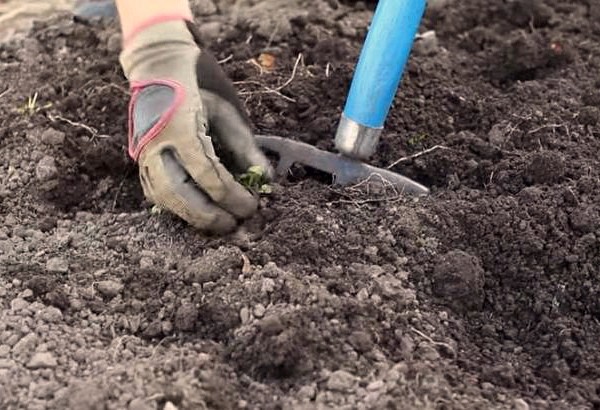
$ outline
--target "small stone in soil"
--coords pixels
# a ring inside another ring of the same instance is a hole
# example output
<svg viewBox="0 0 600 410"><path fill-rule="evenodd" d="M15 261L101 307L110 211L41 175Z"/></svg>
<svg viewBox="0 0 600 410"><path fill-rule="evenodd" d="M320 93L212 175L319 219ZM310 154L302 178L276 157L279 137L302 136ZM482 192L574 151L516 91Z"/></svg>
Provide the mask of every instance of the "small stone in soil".
<svg viewBox="0 0 600 410"><path fill-rule="evenodd" d="M246 307L243 307L240 311L240 317L242 324L247 324L251 319L251 314L250 310Z"/></svg>
<svg viewBox="0 0 600 410"><path fill-rule="evenodd" d="M377 391L383 389L385 386L385 382L382 380L377 380L372 382L367 386L367 390L370 391Z"/></svg>
<svg viewBox="0 0 600 410"><path fill-rule="evenodd" d="M309 385L306 385L301 388L298 392L298 397L303 401L307 402L312 400L316 397L317 391L317 387L313 384Z"/></svg>
<svg viewBox="0 0 600 410"><path fill-rule="evenodd" d="M65 139L65 135L63 132L56 130L52 128L48 128L42 133L41 137L41 141L46 144L51 145L59 145L63 143Z"/></svg>
<svg viewBox="0 0 600 410"><path fill-rule="evenodd" d="M68 261L64 258L60 257L53 257L48 260L46 264L46 270L51 273L68 273L69 269L69 265Z"/></svg>
<svg viewBox="0 0 600 410"><path fill-rule="evenodd" d="M270 278L264 278L262 284L261 288L261 292L266 294L273 293L275 289L276 285L274 280Z"/></svg>
<svg viewBox="0 0 600 410"><path fill-rule="evenodd" d="M13 346L12 351L13 358L17 358L26 357L35 349L38 343L38 336L34 333L29 333L21 338L17 343Z"/></svg>
<svg viewBox="0 0 600 410"><path fill-rule="evenodd" d="M197 15L204 16L208 16L217 13L218 9L214 1L212 0L197 0L192 3L193 5L193 10Z"/></svg>
<svg viewBox="0 0 600 410"><path fill-rule="evenodd" d="M526 401L522 399L515 399L513 403L513 409L516 410L528 410L531 408L530 407Z"/></svg>
<svg viewBox="0 0 600 410"><path fill-rule="evenodd" d="M40 353L35 353L27 364L26 367L33 370L35 369L54 368L58 365L56 358L52 354L48 352L38 352Z"/></svg>
<svg viewBox="0 0 600 410"><path fill-rule="evenodd" d="M35 169L36 178L40 181L45 182L54 179L58 174L58 170L56 166L56 163L54 158L50 156L44 156L37 165Z"/></svg>
<svg viewBox="0 0 600 410"><path fill-rule="evenodd" d="M18 311L26 309L29 307L29 302L21 298L16 298L11 301L11 310L14 311Z"/></svg>
<svg viewBox="0 0 600 410"><path fill-rule="evenodd" d="M124 286L120 283L115 281L107 280L105 281L98 282L96 286L99 293L108 298L113 298L119 294L123 290Z"/></svg>
<svg viewBox="0 0 600 410"><path fill-rule="evenodd" d="M14 367L15 366L15 362L9 359L0 358L0 369L10 369Z"/></svg>
<svg viewBox="0 0 600 410"><path fill-rule="evenodd" d="M9 356L11 350L10 346L4 345L0 345L0 358L5 358Z"/></svg>
<svg viewBox="0 0 600 410"><path fill-rule="evenodd" d="M366 288L362 288L358 293L357 295L357 299L362 302L366 301L369 297L369 293L367 289Z"/></svg>
<svg viewBox="0 0 600 410"><path fill-rule="evenodd" d="M57 308L55 307L46 307L46 308L37 312L37 317L47 322L52 323L56 323L60 322L63 318L62 312Z"/></svg>
<svg viewBox="0 0 600 410"><path fill-rule="evenodd" d="M149 269L153 267L154 266L154 262L152 258L147 256L143 256L140 260L139 264L141 269Z"/></svg>
<svg viewBox="0 0 600 410"><path fill-rule="evenodd" d="M351 391L354 386L356 382L356 377L350 373L343 370L339 370L332 373L329 377L327 383L327 387L329 390L343 392L347 392Z"/></svg>
<svg viewBox="0 0 600 410"><path fill-rule="evenodd" d="M216 39L219 35L222 27L221 23L217 21L209 22L202 24L199 28L199 32L200 36L204 41L208 41Z"/></svg>
<svg viewBox="0 0 600 410"><path fill-rule="evenodd" d="M18 296L26 300L32 298L34 295L33 291L30 289L26 289Z"/></svg>
<svg viewBox="0 0 600 410"><path fill-rule="evenodd" d="M376 279L377 284L378 284L382 294L387 297L393 298L400 294L404 289L402 282L398 279L394 277L388 275L384 275Z"/></svg>
<svg viewBox="0 0 600 410"><path fill-rule="evenodd" d="M168 321L163 321L162 324L162 333L166 335L170 334L173 330L173 326L172 322Z"/></svg>
<svg viewBox="0 0 600 410"><path fill-rule="evenodd" d="M169 402L167 402L164 407L164 410L178 410L178 409L173 403Z"/></svg>
<svg viewBox="0 0 600 410"><path fill-rule="evenodd" d="M373 341L371 337L368 333L361 331L355 331L350 336L349 341L353 348L360 353L365 353L370 351L373 347Z"/></svg>
<svg viewBox="0 0 600 410"><path fill-rule="evenodd" d="M265 306L261 304L257 304L254 308L254 309L253 313L256 318L260 318L264 317L266 310Z"/></svg>
<svg viewBox="0 0 600 410"><path fill-rule="evenodd" d="M431 30L421 34L417 39L414 44L414 53L422 56L435 54L438 50L439 46L439 42L435 31Z"/></svg>
<svg viewBox="0 0 600 410"><path fill-rule="evenodd" d="M122 43L122 37L120 33L115 33L109 37L107 41L107 50L111 52L117 53L120 51Z"/></svg>

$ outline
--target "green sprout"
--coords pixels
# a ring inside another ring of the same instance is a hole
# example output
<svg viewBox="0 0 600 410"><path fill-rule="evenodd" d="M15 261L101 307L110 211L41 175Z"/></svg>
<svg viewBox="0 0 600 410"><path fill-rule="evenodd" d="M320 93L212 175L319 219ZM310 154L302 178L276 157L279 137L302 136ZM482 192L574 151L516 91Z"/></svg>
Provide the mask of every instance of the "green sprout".
<svg viewBox="0 0 600 410"><path fill-rule="evenodd" d="M150 214L155 216L157 215L161 215L163 212L163 208L158 205L153 205L151 209L150 210Z"/></svg>
<svg viewBox="0 0 600 410"><path fill-rule="evenodd" d="M428 138L428 135L426 134L420 134L409 138L408 143L409 146L414 147L421 144L422 143Z"/></svg>
<svg viewBox="0 0 600 410"><path fill-rule="evenodd" d="M239 177L239 181L243 186L260 194L267 194L267 195L272 193L272 186L268 184L268 180L267 175L263 167L259 166L251 166L247 171Z"/></svg>
<svg viewBox="0 0 600 410"><path fill-rule="evenodd" d="M52 107L53 103L48 103L42 106L38 106L38 94L37 92L32 96L28 97L27 102L21 107L16 110L20 113L28 116L32 116L42 110L47 109Z"/></svg>

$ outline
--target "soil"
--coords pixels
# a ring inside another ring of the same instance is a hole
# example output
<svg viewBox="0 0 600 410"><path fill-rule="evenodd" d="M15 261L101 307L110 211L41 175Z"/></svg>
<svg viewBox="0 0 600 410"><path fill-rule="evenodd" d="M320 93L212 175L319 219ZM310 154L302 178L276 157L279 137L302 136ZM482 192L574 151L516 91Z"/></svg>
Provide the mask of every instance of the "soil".
<svg viewBox="0 0 600 410"><path fill-rule="evenodd" d="M25 30L30 28L33 21L40 18L40 16L47 16L57 11L62 11L67 10L72 6L73 0L0 0L0 41L5 41L17 33L21 33Z"/></svg>
<svg viewBox="0 0 600 410"><path fill-rule="evenodd" d="M438 145L443 146L393 168L433 188L426 199L331 185L327 176L297 167L291 177L274 183L274 192L263 197L259 214L228 238L207 238L167 213L155 213L140 191L135 165L126 156L127 85L118 64L120 40L116 23L75 21L66 13L49 16L0 46L0 409L383 409L600 409L600 267L600 182L599 178L600 60L600 6L593 0L466 0L429 8L420 31L435 30L436 36L417 41L373 164L383 167ZM195 2L195 10L205 41L237 85L258 133L283 135L329 149L373 7L373 2L292 0L253 2ZM264 52L275 58L269 71L255 63Z"/></svg>

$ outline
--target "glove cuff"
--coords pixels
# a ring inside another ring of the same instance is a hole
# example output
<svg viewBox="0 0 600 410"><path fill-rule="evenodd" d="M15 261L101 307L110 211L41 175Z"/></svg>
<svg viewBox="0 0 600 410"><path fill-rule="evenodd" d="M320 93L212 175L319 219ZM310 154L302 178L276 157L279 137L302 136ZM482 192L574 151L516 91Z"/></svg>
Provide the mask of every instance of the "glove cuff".
<svg viewBox="0 0 600 410"><path fill-rule="evenodd" d="M164 15L158 15L151 18L143 22L139 25L129 32L124 34L123 39L123 49L126 49L135 37L142 32L154 26L159 24L164 23L175 21L187 21L192 22L192 18L188 15L184 14L166 14Z"/></svg>
<svg viewBox="0 0 600 410"><path fill-rule="evenodd" d="M145 25L143 29L139 29L134 36L130 37L119 58L124 73L129 81L143 81L161 77L169 76L173 69L173 60L183 63L182 58L189 61L191 65L195 63L199 50L184 20L178 18Z"/></svg>

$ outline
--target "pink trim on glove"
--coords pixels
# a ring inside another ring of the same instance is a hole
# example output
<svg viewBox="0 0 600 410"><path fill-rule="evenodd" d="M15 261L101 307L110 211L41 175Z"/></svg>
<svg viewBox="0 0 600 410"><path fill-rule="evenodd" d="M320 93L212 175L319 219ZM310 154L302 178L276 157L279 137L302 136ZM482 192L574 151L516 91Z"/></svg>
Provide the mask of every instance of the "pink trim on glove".
<svg viewBox="0 0 600 410"><path fill-rule="evenodd" d="M186 14L169 14L165 15L159 15L151 18L145 21L130 32L123 38L123 48L125 48L132 39L138 34L144 30L154 25L167 22L180 20L183 21L192 21L192 17Z"/></svg>
<svg viewBox="0 0 600 410"><path fill-rule="evenodd" d="M177 110L182 104L185 98L185 88L179 83L172 80L152 80L133 82L130 87L132 93L128 111L129 115L128 123L129 127L128 140L128 151L131 158L137 162L142 151L145 146L161 133L175 114ZM169 109L162 115L160 119L146 134L142 136L137 145L134 146L134 132L133 113L138 94L145 88L153 85L160 85L172 87L175 92L175 100Z"/></svg>

